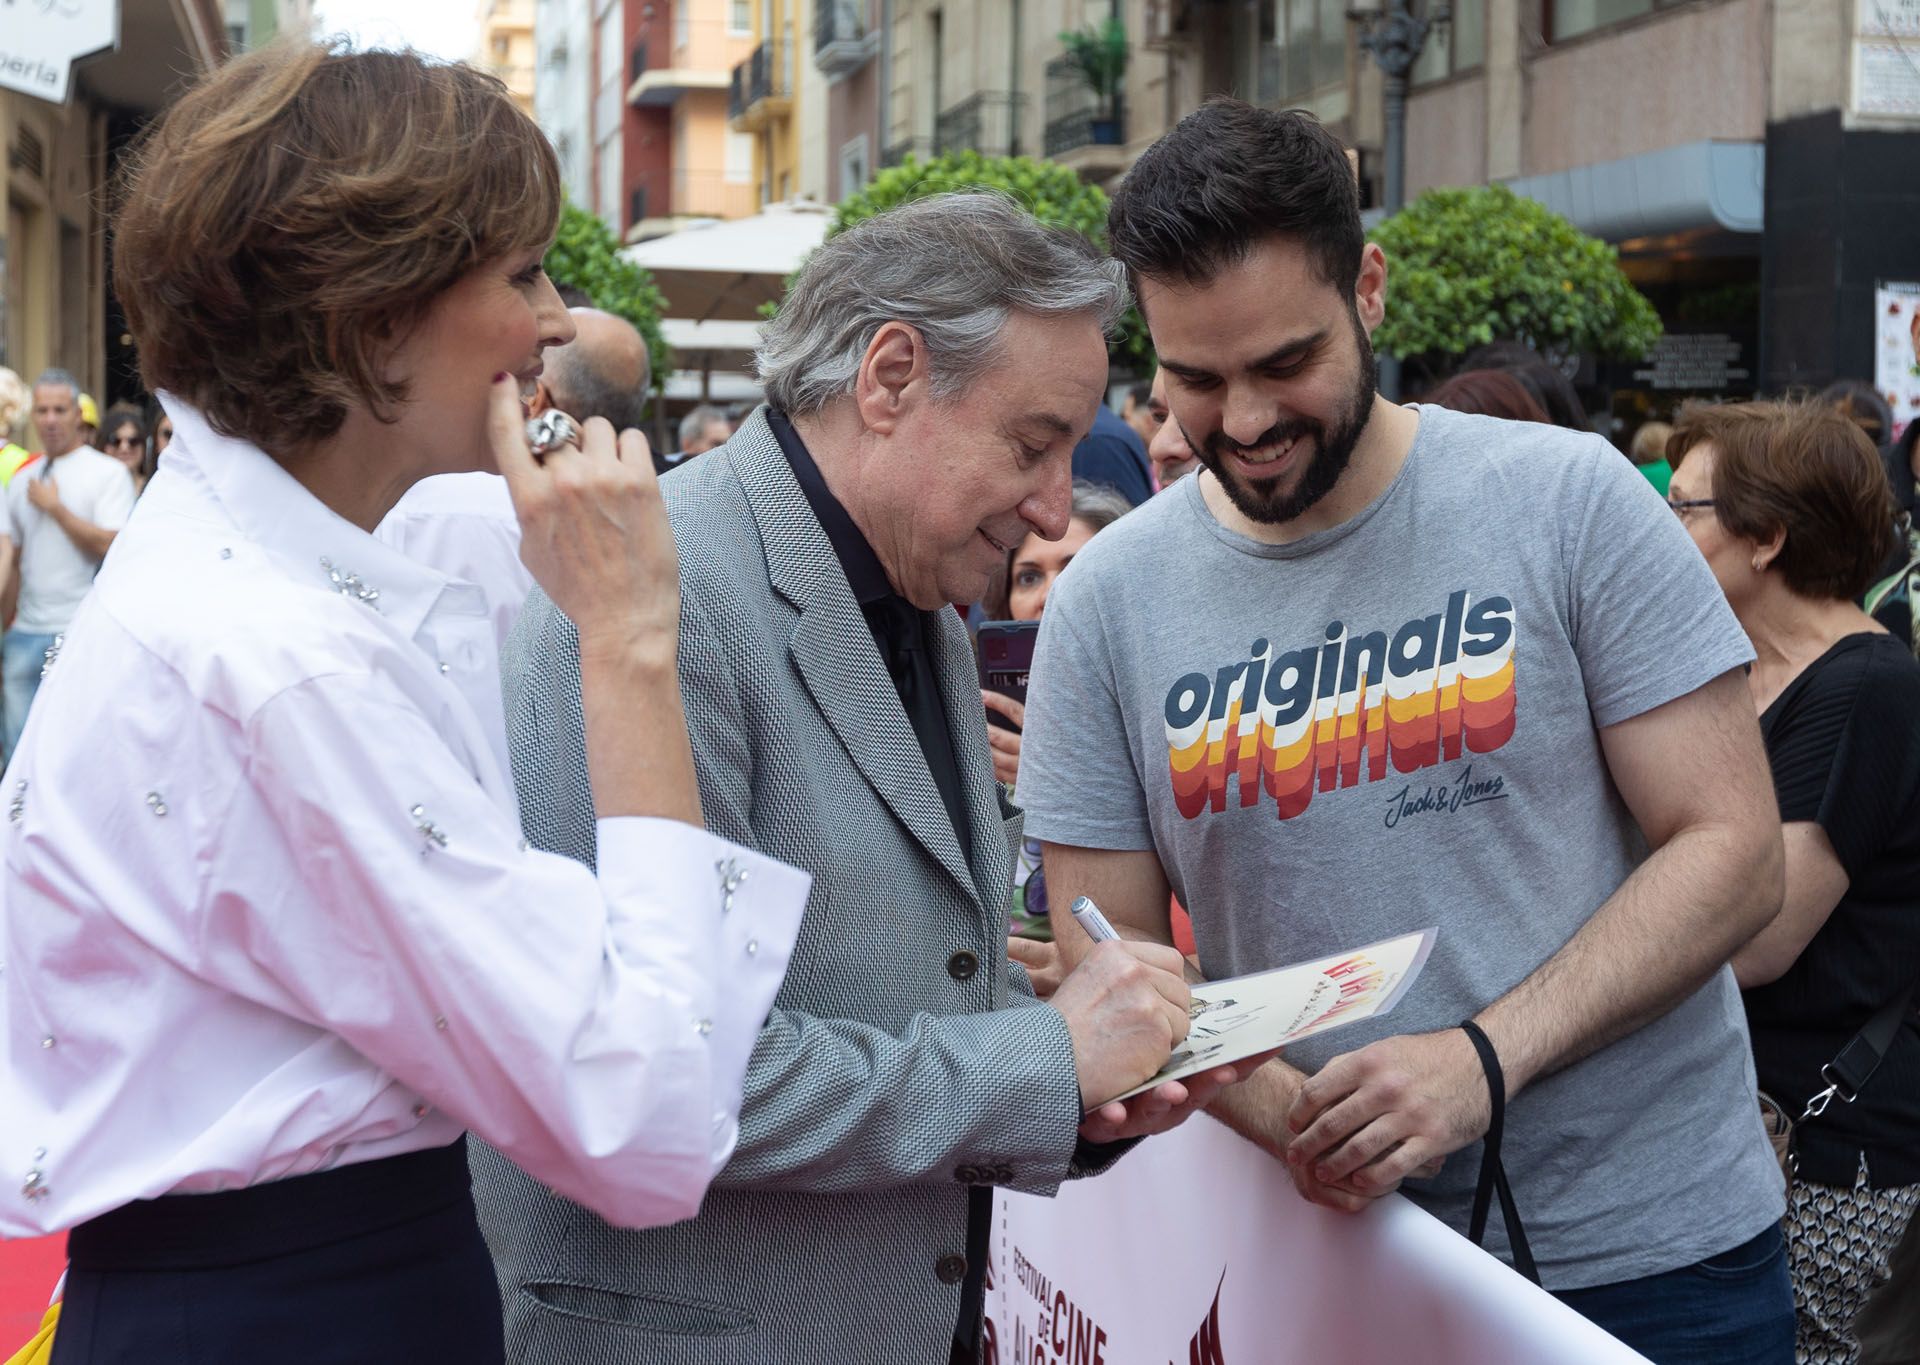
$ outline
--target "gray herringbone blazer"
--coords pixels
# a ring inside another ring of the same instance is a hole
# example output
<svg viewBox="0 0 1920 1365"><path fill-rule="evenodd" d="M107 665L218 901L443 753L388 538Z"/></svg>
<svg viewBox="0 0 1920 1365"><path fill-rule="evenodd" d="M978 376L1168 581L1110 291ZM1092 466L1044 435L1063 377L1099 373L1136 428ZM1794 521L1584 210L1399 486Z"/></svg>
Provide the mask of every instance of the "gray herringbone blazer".
<svg viewBox="0 0 1920 1365"><path fill-rule="evenodd" d="M971 822L964 842L957 837L860 608L763 415L758 412L732 441L667 478L664 486L682 569L681 676L707 822L713 831L811 871L816 879L789 972L749 1066L738 1148L695 1220L664 1230L625 1232L551 1193L475 1142L474 1188L503 1289L510 1360L548 1365L926 1365L947 1360L961 1292L953 1258L964 1251L968 1183L996 1182L1039 1193L1094 1167L1074 1165L1080 1096L1065 1022L1009 980L1003 940L1016 828L1008 828L992 773L968 637L953 613L941 613L933 647ZM527 835L540 846L592 861L595 827L584 759L576 637L569 622L537 592L506 651L508 726Z"/></svg>

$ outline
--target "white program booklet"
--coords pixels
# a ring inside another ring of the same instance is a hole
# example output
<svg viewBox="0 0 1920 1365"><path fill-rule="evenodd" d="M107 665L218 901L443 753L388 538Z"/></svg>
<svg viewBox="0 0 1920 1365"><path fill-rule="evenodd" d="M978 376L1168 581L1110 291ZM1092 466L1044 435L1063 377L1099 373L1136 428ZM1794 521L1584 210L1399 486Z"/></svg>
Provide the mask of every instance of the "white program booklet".
<svg viewBox="0 0 1920 1365"><path fill-rule="evenodd" d="M1157 1075L1117 1099L1127 1099L1165 1081L1178 1079L1390 1011L1420 972L1432 948L1437 930L1430 927L1322 959L1258 973L1193 986L1190 1032Z"/></svg>

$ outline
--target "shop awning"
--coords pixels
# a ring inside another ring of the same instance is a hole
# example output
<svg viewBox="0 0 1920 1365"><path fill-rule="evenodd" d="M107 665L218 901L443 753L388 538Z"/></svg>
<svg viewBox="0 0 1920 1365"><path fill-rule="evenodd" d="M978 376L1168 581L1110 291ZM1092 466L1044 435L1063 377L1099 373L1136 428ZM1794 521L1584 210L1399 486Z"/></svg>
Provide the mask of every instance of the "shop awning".
<svg viewBox="0 0 1920 1365"><path fill-rule="evenodd" d="M1702 140L1614 161L1591 164L1552 174L1522 177L1506 182L1513 191L1543 203L1588 233L1613 242L1705 229L1758 234L1764 225L1764 149L1762 143Z"/></svg>

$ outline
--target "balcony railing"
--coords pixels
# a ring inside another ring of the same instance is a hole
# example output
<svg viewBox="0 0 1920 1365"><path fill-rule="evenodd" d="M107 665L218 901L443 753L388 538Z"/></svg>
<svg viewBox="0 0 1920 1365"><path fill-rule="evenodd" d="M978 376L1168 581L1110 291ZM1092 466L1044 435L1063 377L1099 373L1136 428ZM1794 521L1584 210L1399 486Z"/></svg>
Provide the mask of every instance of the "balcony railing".
<svg viewBox="0 0 1920 1365"><path fill-rule="evenodd" d="M729 94L729 114L731 118L739 118L748 114L765 100L786 98L790 92L790 82L783 58L782 44L777 41L766 41L757 46L748 59L735 67L731 76Z"/></svg>
<svg viewBox="0 0 1920 1365"><path fill-rule="evenodd" d="M1063 56L1046 63L1046 121L1043 144L1046 157L1053 157L1090 144L1118 144L1124 125L1124 104L1116 99L1111 107L1089 88L1078 66L1069 57Z"/></svg>
<svg viewBox="0 0 1920 1365"><path fill-rule="evenodd" d="M1019 155L1020 117L1025 98L1018 94L982 91L942 112L937 119L934 152L974 151L987 156Z"/></svg>
<svg viewBox="0 0 1920 1365"><path fill-rule="evenodd" d="M883 149L881 160L882 169L900 165L909 155L924 158L932 154L932 144L927 138L910 137L892 144Z"/></svg>
<svg viewBox="0 0 1920 1365"><path fill-rule="evenodd" d="M868 0L815 0L815 65L822 73L832 77L848 74L858 69L874 56L878 48L878 34L868 23Z"/></svg>
<svg viewBox="0 0 1920 1365"><path fill-rule="evenodd" d="M678 205L673 201L670 183L671 173L667 167L650 167L634 174L628 182L629 227L649 217L664 217L678 210Z"/></svg>

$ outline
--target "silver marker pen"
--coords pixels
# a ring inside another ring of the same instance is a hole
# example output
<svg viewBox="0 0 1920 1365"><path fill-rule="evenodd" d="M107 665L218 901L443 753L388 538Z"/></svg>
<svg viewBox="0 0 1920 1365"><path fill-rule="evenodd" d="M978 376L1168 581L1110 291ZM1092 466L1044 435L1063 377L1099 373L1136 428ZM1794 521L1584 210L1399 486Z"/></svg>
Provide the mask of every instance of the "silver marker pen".
<svg viewBox="0 0 1920 1365"><path fill-rule="evenodd" d="M1096 904L1088 897L1083 895L1076 898L1070 906L1070 911L1077 924L1097 943L1118 940L1119 936Z"/></svg>

